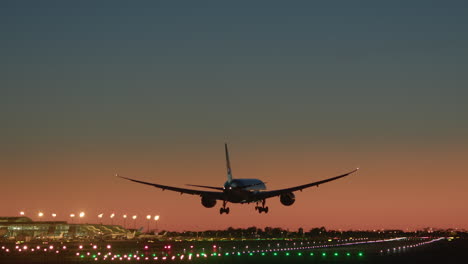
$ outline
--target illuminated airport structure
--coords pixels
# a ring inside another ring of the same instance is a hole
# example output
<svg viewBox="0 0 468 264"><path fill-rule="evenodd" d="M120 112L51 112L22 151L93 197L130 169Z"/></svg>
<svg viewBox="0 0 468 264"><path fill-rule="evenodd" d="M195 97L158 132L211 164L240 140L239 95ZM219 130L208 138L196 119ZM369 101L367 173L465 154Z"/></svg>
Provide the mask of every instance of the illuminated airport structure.
<svg viewBox="0 0 468 264"><path fill-rule="evenodd" d="M120 226L116 225L90 224L71 224L64 221L32 221L30 218L22 216L23 217L0 217L0 239L18 239L26 241L34 239L63 239L86 238L130 238L134 233Z"/></svg>

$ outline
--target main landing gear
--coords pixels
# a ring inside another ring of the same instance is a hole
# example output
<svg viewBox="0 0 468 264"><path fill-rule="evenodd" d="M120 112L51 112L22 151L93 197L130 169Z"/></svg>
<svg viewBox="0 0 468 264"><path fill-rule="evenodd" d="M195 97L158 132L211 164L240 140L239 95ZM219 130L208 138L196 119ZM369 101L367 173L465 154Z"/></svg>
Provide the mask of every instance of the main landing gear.
<svg viewBox="0 0 468 264"><path fill-rule="evenodd" d="M230 210L230 208L228 207L226 207L227 202L225 201L223 201L223 206L224 207L220 208L220 214L227 213L225 214L229 214Z"/></svg>
<svg viewBox="0 0 468 264"><path fill-rule="evenodd" d="M269 206L265 207L266 200L263 200L262 202L262 206L260 206L262 207L258 206L258 201L257 203L257 207L256 205L255 210L258 210L259 213L265 212L263 213L268 213L269 209L268 207Z"/></svg>

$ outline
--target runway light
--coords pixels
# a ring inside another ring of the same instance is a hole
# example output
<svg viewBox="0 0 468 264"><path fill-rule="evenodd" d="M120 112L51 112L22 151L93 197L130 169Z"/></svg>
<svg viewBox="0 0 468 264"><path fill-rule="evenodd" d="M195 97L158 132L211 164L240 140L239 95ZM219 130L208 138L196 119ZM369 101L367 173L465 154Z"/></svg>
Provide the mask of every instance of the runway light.
<svg viewBox="0 0 468 264"><path fill-rule="evenodd" d="M326 253L324 252L323 251L322 256L326 256Z"/></svg>
<svg viewBox="0 0 468 264"><path fill-rule="evenodd" d="M338 253L336 252L335 251L334 256L338 256Z"/></svg>
<svg viewBox="0 0 468 264"><path fill-rule="evenodd" d="M360 252L359 251L358 256L363 256L363 254L364 253Z"/></svg>

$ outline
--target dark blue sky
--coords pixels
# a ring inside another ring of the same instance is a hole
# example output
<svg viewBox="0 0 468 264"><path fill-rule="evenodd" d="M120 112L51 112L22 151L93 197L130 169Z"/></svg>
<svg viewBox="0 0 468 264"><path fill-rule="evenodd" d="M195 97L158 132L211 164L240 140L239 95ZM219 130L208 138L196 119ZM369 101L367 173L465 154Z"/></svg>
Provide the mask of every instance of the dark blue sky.
<svg viewBox="0 0 468 264"><path fill-rule="evenodd" d="M75 1L1 1L0 6L0 85L1 159L25 165L39 157L79 157L98 153L94 161L123 151L135 159L159 155L186 148L207 148L207 153L227 140L245 152L299 151L361 153L372 157L373 153L390 152L397 156L406 151L438 153L451 150L466 156L468 127L468 4L464 1L331 1L316 2L238 1L230 3L222 1ZM355 157L338 168L367 164L363 157ZM381 164L379 170L391 166ZM5 173L14 170L6 166Z"/></svg>

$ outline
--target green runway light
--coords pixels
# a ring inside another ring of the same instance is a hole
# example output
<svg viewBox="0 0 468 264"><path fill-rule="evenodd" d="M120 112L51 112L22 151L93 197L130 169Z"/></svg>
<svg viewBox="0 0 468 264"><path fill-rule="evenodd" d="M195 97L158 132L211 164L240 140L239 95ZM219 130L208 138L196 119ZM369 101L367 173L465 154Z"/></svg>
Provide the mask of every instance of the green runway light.
<svg viewBox="0 0 468 264"><path fill-rule="evenodd" d="M96 255L92 255L92 258L96 258Z"/></svg>
<svg viewBox="0 0 468 264"><path fill-rule="evenodd" d="M262 256L265 256L265 253L261 253Z"/></svg>
<svg viewBox="0 0 468 264"><path fill-rule="evenodd" d="M326 256L326 253L324 252L323 251L322 256Z"/></svg>
<svg viewBox="0 0 468 264"><path fill-rule="evenodd" d="M144 257L144 254L139 255L142 257ZM180 256L180 254L177 255Z"/></svg>
<svg viewBox="0 0 468 264"><path fill-rule="evenodd" d="M273 255L276 256L279 254L275 252L274 253Z"/></svg>
<svg viewBox="0 0 468 264"><path fill-rule="evenodd" d="M84 255L81 255L80 258L84 258Z"/></svg>
<svg viewBox="0 0 468 264"><path fill-rule="evenodd" d="M236 254L239 256L242 254L239 252Z"/></svg>
<svg viewBox="0 0 468 264"><path fill-rule="evenodd" d="M288 252L284 255L289 256L291 254Z"/></svg>
<svg viewBox="0 0 468 264"><path fill-rule="evenodd" d="M296 255L301 256L302 256L302 253L300 252Z"/></svg>
<svg viewBox="0 0 468 264"><path fill-rule="evenodd" d="M253 256L253 253L249 253L250 256Z"/></svg>
<svg viewBox="0 0 468 264"><path fill-rule="evenodd" d="M129 257L132 257L134 255L130 254L129 253Z"/></svg>
<svg viewBox="0 0 468 264"><path fill-rule="evenodd" d="M338 256L338 253L336 252L335 251L334 256Z"/></svg>
<svg viewBox="0 0 468 264"><path fill-rule="evenodd" d="M153 257L157 256L155 255L157 254L152 254ZM191 255L191 254L190 253L190 255Z"/></svg>
<svg viewBox="0 0 468 264"><path fill-rule="evenodd" d="M225 253L225 256L228 256L229 254L230 253Z"/></svg>
<svg viewBox="0 0 468 264"><path fill-rule="evenodd" d="M363 256L363 254L364 253L360 252L359 251L358 256Z"/></svg>
<svg viewBox="0 0 468 264"><path fill-rule="evenodd" d="M313 254L311 251L310 256L314 256L314 252Z"/></svg>
<svg viewBox="0 0 468 264"><path fill-rule="evenodd" d="M346 253L346 256L350 256L351 255L348 251L348 253Z"/></svg>

